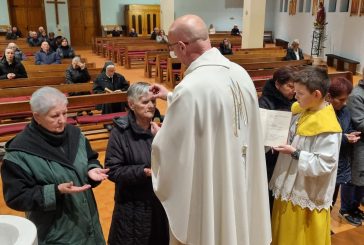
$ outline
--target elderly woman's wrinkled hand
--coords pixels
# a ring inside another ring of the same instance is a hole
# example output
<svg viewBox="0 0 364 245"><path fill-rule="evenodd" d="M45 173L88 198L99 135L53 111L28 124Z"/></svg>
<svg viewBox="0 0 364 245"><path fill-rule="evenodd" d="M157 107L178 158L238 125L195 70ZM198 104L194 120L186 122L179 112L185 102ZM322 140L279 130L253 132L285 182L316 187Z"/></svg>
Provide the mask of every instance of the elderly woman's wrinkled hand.
<svg viewBox="0 0 364 245"><path fill-rule="evenodd" d="M69 194L82 192L87 190L91 188L91 185L87 184L80 187L78 186L74 186L72 180L71 182L63 183L58 185L58 189L60 193L65 194Z"/></svg>
<svg viewBox="0 0 364 245"><path fill-rule="evenodd" d="M110 169L94 168L88 171L88 177L95 181L102 181L108 178L107 172L108 173Z"/></svg>

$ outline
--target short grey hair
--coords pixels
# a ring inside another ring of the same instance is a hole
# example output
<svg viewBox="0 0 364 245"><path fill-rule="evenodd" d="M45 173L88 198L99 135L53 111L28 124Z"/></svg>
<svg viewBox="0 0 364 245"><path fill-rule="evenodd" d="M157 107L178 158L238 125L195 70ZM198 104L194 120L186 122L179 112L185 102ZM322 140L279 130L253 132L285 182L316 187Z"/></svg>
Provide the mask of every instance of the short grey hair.
<svg viewBox="0 0 364 245"><path fill-rule="evenodd" d="M139 82L132 84L127 91L128 101L137 101L141 98L140 97L145 95L149 93L150 84L145 82Z"/></svg>
<svg viewBox="0 0 364 245"><path fill-rule="evenodd" d="M105 69L106 71L110 69L111 68L115 68L115 65L111 64L110 64L108 65L107 65Z"/></svg>
<svg viewBox="0 0 364 245"><path fill-rule="evenodd" d="M81 60L79 56L75 56L72 60L72 62L81 62Z"/></svg>
<svg viewBox="0 0 364 245"><path fill-rule="evenodd" d="M40 114L41 115L45 115L52 108L60 104L64 104L67 105L68 103L67 97L61 92L57 89L52 87L47 87L47 86L39 89L34 92L31 97L30 101L31 109L33 113L36 112Z"/></svg>
<svg viewBox="0 0 364 245"><path fill-rule="evenodd" d="M299 39L295 39L293 40L291 45L297 44L298 46L300 42L299 43Z"/></svg>

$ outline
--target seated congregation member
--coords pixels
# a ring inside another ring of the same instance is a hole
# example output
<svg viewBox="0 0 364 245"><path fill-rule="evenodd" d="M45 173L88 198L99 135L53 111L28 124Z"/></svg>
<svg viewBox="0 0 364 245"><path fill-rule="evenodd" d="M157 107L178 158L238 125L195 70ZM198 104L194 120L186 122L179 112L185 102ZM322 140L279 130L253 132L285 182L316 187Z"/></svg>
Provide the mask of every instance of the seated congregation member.
<svg viewBox="0 0 364 245"><path fill-rule="evenodd" d="M56 51L58 47L56 43L55 33L54 32L50 32L48 36L48 40L47 40L50 46L50 48L52 51Z"/></svg>
<svg viewBox="0 0 364 245"><path fill-rule="evenodd" d="M164 30L161 29L157 35L156 38L156 42L161 43L168 43L168 38L164 31Z"/></svg>
<svg viewBox="0 0 364 245"><path fill-rule="evenodd" d="M44 87L33 93L30 103L33 116L32 120L25 129L6 144L6 151L1 169L1 175L3 183L4 198L8 206L13 209L26 212L28 219L34 223L37 228L38 244L105 244L94 195L92 189L98 185L107 178L108 169L103 169L98 160L98 153L92 150L90 143L77 127L67 124L67 97L55 88Z"/></svg>
<svg viewBox="0 0 364 245"><path fill-rule="evenodd" d="M347 99L353 88L352 82L343 77L339 77L332 80L329 88L327 97L326 99L333 107L341 127L343 131L340 149L338 169L332 207L334 206L340 189L340 202L341 206L339 212L339 216L347 222L355 226L358 226L362 224L361 218L354 214L357 207L350 205L355 198L355 186L351 184L351 163L350 154L352 150L352 146L359 140L361 132L357 132L353 129L352 125L350 112L346 105Z"/></svg>
<svg viewBox="0 0 364 245"><path fill-rule="evenodd" d="M216 31L213 25L214 24L210 24L209 29L208 30L209 34L216 34Z"/></svg>
<svg viewBox="0 0 364 245"><path fill-rule="evenodd" d="M48 41L48 36L46 32L47 31L43 31L39 37L37 38L39 38L41 42L46 41Z"/></svg>
<svg viewBox="0 0 364 245"><path fill-rule="evenodd" d="M293 78L297 102L292 105L292 111L293 115L288 137L288 144L275 147L273 149L280 152L277 161L269 186L275 197L272 216L272 245L282 244L321 245L331 244L330 231L330 208L335 187L336 178L342 132L341 127L337 119L333 106L327 103L324 99L327 93L330 83L326 70L316 67L308 66L296 73Z"/></svg>
<svg viewBox="0 0 364 245"><path fill-rule="evenodd" d="M75 52L73 48L69 45L68 40L65 38L64 37L61 41L61 45L57 48L57 54L62 58L60 59L69 58L73 58L75 56Z"/></svg>
<svg viewBox="0 0 364 245"><path fill-rule="evenodd" d="M94 93L119 93L125 91L129 88L129 84L127 80L120 74L115 71L115 65L111 61L107 61L104 65L102 72L96 79L94 82L94 87L93 89ZM103 104L101 109L103 114L107 114L125 111L125 103L112 103L110 104Z"/></svg>
<svg viewBox="0 0 364 245"><path fill-rule="evenodd" d="M364 133L364 93L364 68L363 70L363 78L359 81L357 86L353 90L348 99L347 105L350 111L354 130L361 132L361 139L357 143L353 145L351 168L351 182L354 186L354 189L352 193L352 198L350 204L350 210L345 210L353 216L358 217L363 221L364 219L364 213L359 209L361 200L364 196L364 177L363 173L364 165L364 139L363 141Z"/></svg>
<svg viewBox="0 0 364 245"><path fill-rule="evenodd" d="M115 182L115 203L110 230L108 241L110 245L128 244L163 245L169 245L169 230L167 217L163 207L153 191L151 175L151 145L154 137L150 130L151 126L150 123L154 118L156 110L156 102L149 90L150 86L148 83L138 82L130 86L127 93L128 97L129 111L127 116L114 119L115 128L111 132L105 159L105 166L110 169L109 176L109 180Z"/></svg>
<svg viewBox="0 0 364 245"><path fill-rule="evenodd" d="M43 41L41 46L41 50L36 53L35 58L35 64L39 65L54 64L60 64L61 62L60 56L57 53L50 50L50 47L47 41Z"/></svg>
<svg viewBox="0 0 364 245"><path fill-rule="evenodd" d="M231 35L236 36L240 36L240 30L239 30L237 25L235 24L232 29L231 31Z"/></svg>
<svg viewBox="0 0 364 245"><path fill-rule="evenodd" d="M42 41L38 38L37 33L33 31L30 31L29 34L29 36L27 40L28 44L32 47L41 46Z"/></svg>
<svg viewBox="0 0 364 245"><path fill-rule="evenodd" d="M73 58L72 61L71 65L67 68L65 76L66 78L66 83L68 84L81 83L89 82L91 77L90 76L86 66L85 63L82 63L80 58L81 57L77 56Z"/></svg>
<svg viewBox="0 0 364 245"><path fill-rule="evenodd" d="M219 51L220 49L221 54L226 55L233 54L231 46L231 44L227 38L225 38L220 44Z"/></svg>
<svg viewBox="0 0 364 245"><path fill-rule="evenodd" d="M26 59L26 55L22 52L16 44L11 42L12 43L9 43L7 47L13 49L15 57L18 61L21 61Z"/></svg>
<svg viewBox="0 0 364 245"><path fill-rule="evenodd" d="M156 36L157 36L159 32L159 28L157 27L156 26L151 34L150 39L152 40L156 40Z"/></svg>
<svg viewBox="0 0 364 245"><path fill-rule="evenodd" d="M44 32L47 33L43 26L39 26L38 28L38 32L36 33L39 38L41 37Z"/></svg>
<svg viewBox="0 0 364 245"><path fill-rule="evenodd" d="M268 80L263 88L262 95L259 99L259 107L270 110L289 111L291 110L292 103L294 102L294 98L295 94L293 82L292 77L295 71L292 67L281 67L273 74L273 78ZM272 150L266 152L266 158L267 176L269 182L271 178L277 161L279 152ZM270 210L272 214L272 211L274 199L273 195L271 191L269 191Z"/></svg>
<svg viewBox="0 0 364 245"><path fill-rule="evenodd" d="M286 60L300 60L304 59L303 53L301 48L299 48L299 41L300 40L296 39L292 41L291 46L287 49Z"/></svg>
<svg viewBox="0 0 364 245"><path fill-rule="evenodd" d="M22 36L21 32L16 28L18 27L13 26L6 35L6 39L11 40L15 40L19 37L23 37Z"/></svg>
<svg viewBox="0 0 364 245"><path fill-rule="evenodd" d="M129 37L138 37L138 33L136 32L134 28L131 28L130 32L129 33Z"/></svg>
<svg viewBox="0 0 364 245"><path fill-rule="evenodd" d="M122 31L120 27L118 25L116 28L115 26L111 33L112 35L112 37L118 37L122 36Z"/></svg>
<svg viewBox="0 0 364 245"><path fill-rule="evenodd" d="M15 54L13 49L11 48L5 48L5 53L3 57L0 62L0 80L10 79L23 78L27 78L27 73L23 65L20 61L15 58Z"/></svg>

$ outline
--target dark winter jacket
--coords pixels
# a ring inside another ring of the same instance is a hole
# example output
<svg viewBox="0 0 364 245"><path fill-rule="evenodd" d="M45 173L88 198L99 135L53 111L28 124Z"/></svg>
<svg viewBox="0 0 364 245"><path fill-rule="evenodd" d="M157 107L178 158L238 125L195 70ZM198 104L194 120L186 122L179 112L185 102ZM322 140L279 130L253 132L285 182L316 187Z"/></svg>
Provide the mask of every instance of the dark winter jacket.
<svg viewBox="0 0 364 245"><path fill-rule="evenodd" d="M36 53L35 58L35 64L39 65L50 64L60 64L61 62L59 55L57 53L50 50L48 53L46 53L42 50L40 50L40 51Z"/></svg>
<svg viewBox="0 0 364 245"><path fill-rule="evenodd" d="M82 186L89 183L92 187L98 186L99 182L92 181L87 174L90 169L102 166L97 159L98 154L92 150L88 141L75 126L67 125L64 132L60 134L53 134L32 121L23 131L6 144L6 152L1 170L1 175L3 183L4 198L8 206L19 211L25 211L27 218L33 222L37 228L38 241L40 245L55 244L103 245L105 243L100 223L96 204L92 189L75 194L61 194L57 188L59 184L72 181L75 186Z"/></svg>
<svg viewBox="0 0 364 245"><path fill-rule="evenodd" d="M69 84L80 83L84 83L89 82L91 78L87 69L87 68L82 69L78 67L75 70L71 64L67 69L65 75L66 79L66 83ZM73 93L69 93L70 96L78 95L82 95L91 94L88 92L75 92Z"/></svg>
<svg viewBox="0 0 364 245"><path fill-rule="evenodd" d="M42 41L38 38L37 37L35 38L31 38L27 39L28 44L33 47L40 46L41 46Z"/></svg>
<svg viewBox="0 0 364 245"><path fill-rule="evenodd" d="M75 53L72 47L70 46L59 46L56 51L57 53L61 58L61 59L66 58L71 58L75 57Z"/></svg>
<svg viewBox="0 0 364 245"><path fill-rule="evenodd" d="M0 62L0 80L3 80L8 79L7 76L8 73L13 73L16 75L15 78L27 78L27 73L22 63L16 59L13 60L15 61L11 64L10 65L4 57Z"/></svg>
<svg viewBox="0 0 364 245"><path fill-rule="evenodd" d="M107 88L113 91L118 90L125 91L129 88L129 84L124 77L120 74L115 72L113 76L114 77L109 78L106 74L105 71L107 66L114 63L110 62L106 62L103 69L102 73L95 79L94 83L93 92L96 93L105 93L105 88ZM125 110L126 103L113 103L111 104L103 104L101 108L102 110L102 114L106 114L120 112Z"/></svg>
<svg viewBox="0 0 364 245"><path fill-rule="evenodd" d="M287 51L287 53L285 59L288 60L297 60L297 58L295 54L293 49L292 48L288 48ZM299 48L299 60L305 59L304 58L303 54L302 49Z"/></svg>

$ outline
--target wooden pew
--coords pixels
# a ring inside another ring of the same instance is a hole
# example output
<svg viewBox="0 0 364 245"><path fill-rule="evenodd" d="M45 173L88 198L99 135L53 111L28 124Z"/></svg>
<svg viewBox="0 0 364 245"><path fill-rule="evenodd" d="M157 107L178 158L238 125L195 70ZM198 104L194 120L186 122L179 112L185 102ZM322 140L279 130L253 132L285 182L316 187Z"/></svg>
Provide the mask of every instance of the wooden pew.
<svg viewBox="0 0 364 245"><path fill-rule="evenodd" d="M55 64L45 65L41 65L29 64L31 65L25 64L27 65L24 65L27 72L36 71L63 71L65 72L70 65L71 64ZM96 68L96 63L92 62L94 63L86 63L87 70L88 69L92 69Z"/></svg>
<svg viewBox="0 0 364 245"><path fill-rule="evenodd" d="M166 44L156 43L152 45L151 44L138 46L127 46L125 49L125 67L126 69L130 69L133 63L144 62L145 53L149 51L164 51L168 50L168 48Z"/></svg>
<svg viewBox="0 0 364 245"><path fill-rule="evenodd" d="M293 67L299 66L310 65L313 63L309 60L293 60L289 61L284 61L266 62L246 63L237 63L247 70L251 70L266 69L278 68L286 66L295 66Z"/></svg>
<svg viewBox="0 0 364 245"><path fill-rule="evenodd" d="M60 76L64 78L65 76L65 70L55 71L29 71L27 70L28 77L31 78L36 78L49 77ZM91 76L100 74L102 70L102 68L89 68L88 71Z"/></svg>
<svg viewBox="0 0 364 245"><path fill-rule="evenodd" d="M348 70L352 72L355 76L356 72L356 68L359 63L360 65L360 62L349 59L338 55L332 54L326 54L327 58L327 65L330 66L334 66L334 60L338 61L337 62L337 64L336 69L339 71L344 71L345 69L345 63L349 64L348 65Z"/></svg>
<svg viewBox="0 0 364 245"><path fill-rule="evenodd" d="M153 77L152 76L154 70L155 77L157 74L157 70L156 66L157 58L158 55L169 55L169 52L167 51L149 51L145 53L144 62L144 76L149 78Z"/></svg>

